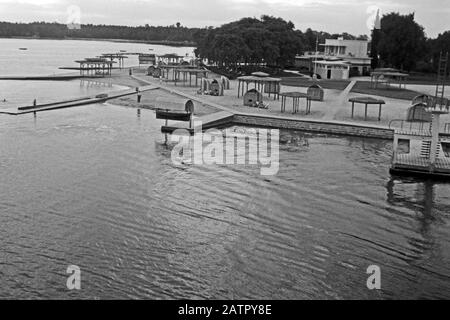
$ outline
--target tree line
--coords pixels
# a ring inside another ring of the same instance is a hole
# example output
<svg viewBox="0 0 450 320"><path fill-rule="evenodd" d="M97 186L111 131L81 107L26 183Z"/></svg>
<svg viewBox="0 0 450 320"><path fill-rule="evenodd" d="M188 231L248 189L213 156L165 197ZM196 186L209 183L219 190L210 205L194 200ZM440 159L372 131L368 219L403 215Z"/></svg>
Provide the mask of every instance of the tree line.
<svg viewBox="0 0 450 320"><path fill-rule="evenodd" d="M383 67L391 67L408 71L436 72L438 66L440 53L450 52L450 30L440 34L435 38L428 38L423 27L415 21L415 14L400 15L399 13L390 13L383 16L381 20L381 29L378 35L379 40L374 50L378 52L380 61L379 64Z"/></svg>
<svg viewBox="0 0 450 320"><path fill-rule="evenodd" d="M62 39L67 38L105 39L117 39L143 41L162 41L190 43L192 44L194 40L193 36L200 29L183 27L180 23L170 26L150 26L148 25L136 27L105 25L91 25L93 24L81 25L81 29L70 29L66 24L40 22L28 23L20 23L0 22L0 37L25 37Z"/></svg>

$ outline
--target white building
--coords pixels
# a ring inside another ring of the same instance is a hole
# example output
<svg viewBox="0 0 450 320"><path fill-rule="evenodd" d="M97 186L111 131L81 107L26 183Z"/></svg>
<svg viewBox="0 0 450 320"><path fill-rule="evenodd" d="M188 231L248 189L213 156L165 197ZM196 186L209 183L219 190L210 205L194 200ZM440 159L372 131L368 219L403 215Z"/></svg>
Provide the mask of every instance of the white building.
<svg viewBox="0 0 450 320"><path fill-rule="evenodd" d="M324 60L322 61L316 61L316 74L320 76L321 79L344 80L349 79L351 66L348 62L336 60L335 61L329 60Z"/></svg>
<svg viewBox="0 0 450 320"><path fill-rule="evenodd" d="M324 45L324 54L325 60L340 60L349 63L350 67L349 76L355 76L368 75L371 67L371 59L368 54L369 41L363 40L344 40L342 37L337 39L327 39Z"/></svg>

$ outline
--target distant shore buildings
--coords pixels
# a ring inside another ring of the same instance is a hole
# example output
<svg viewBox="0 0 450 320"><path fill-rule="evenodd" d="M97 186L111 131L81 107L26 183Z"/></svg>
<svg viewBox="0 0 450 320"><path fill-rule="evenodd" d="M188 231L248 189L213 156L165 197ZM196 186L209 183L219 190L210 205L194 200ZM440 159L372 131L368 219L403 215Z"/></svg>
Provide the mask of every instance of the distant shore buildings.
<svg viewBox="0 0 450 320"><path fill-rule="evenodd" d="M347 79L352 76L362 76L370 74L371 66L371 59L368 54L369 41L365 40L346 40L342 38L336 39L326 39L325 44L321 44L324 48L323 52L307 52L303 55L295 57L295 62L296 66L303 69L308 72L315 73L323 79L331 79L338 80Z"/></svg>
<svg viewBox="0 0 450 320"><path fill-rule="evenodd" d="M370 76L372 71L378 68L379 57L377 47L380 39L381 23L380 11L378 10L374 23L370 52L369 56L369 40L346 40L342 37L335 39L326 39L325 44L320 44L325 49L320 52L307 52L302 55L295 56L295 66L318 76L323 79L338 80L344 80L356 76Z"/></svg>

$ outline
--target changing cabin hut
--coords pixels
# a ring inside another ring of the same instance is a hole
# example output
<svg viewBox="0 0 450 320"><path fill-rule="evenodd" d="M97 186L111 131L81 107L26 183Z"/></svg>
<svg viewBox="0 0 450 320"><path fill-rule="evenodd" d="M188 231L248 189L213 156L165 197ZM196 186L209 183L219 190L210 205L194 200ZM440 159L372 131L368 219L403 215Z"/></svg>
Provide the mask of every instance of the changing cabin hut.
<svg viewBox="0 0 450 320"><path fill-rule="evenodd" d="M227 77L223 76L222 75L221 80L224 90L230 90L230 81Z"/></svg>
<svg viewBox="0 0 450 320"><path fill-rule="evenodd" d="M153 70L152 74L153 78L160 78L162 75L162 69L159 67L155 67Z"/></svg>
<svg viewBox="0 0 450 320"><path fill-rule="evenodd" d="M251 89L246 93L245 94L243 98L244 102L244 106L254 107L258 102L262 102L263 100L263 96L259 91L255 89Z"/></svg>
<svg viewBox="0 0 450 320"><path fill-rule="evenodd" d="M427 111L428 106L426 102L418 102L408 109L407 114L407 120L405 121L412 123L431 123L432 121L432 115L431 113Z"/></svg>
<svg viewBox="0 0 450 320"><path fill-rule="evenodd" d="M147 70L147 75L149 76L153 76L153 73L156 68L156 67L152 65L148 67Z"/></svg>
<svg viewBox="0 0 450 320"><path fill-rule="evenodd" d="M210 81L208 79L204 78L200 80L200 90L202 95L208 95L210 92Z"/></svg>
<svg viewBox="0 0 450 320"><path fill-rule="evenodd" d="M224 94L224 89L223 85L217 80L215 79L211 81L210 88L210 95L215 96L223 96Z"/></svg>
<svg viewBox="0 0 450 320"><path fill-rule="evenodd" d="M309 87L307 91L307 94L310 100L315 101L324 101L324 91L322 87L318 85L313 85Z"/></svg>
<svg viewBox="0 0 450 320"><path fill-rule="evenodd" d="M138 55L139 62L139 66L144 65L156 65L156 55L154 54L146 54L142 53Z"/></svg>

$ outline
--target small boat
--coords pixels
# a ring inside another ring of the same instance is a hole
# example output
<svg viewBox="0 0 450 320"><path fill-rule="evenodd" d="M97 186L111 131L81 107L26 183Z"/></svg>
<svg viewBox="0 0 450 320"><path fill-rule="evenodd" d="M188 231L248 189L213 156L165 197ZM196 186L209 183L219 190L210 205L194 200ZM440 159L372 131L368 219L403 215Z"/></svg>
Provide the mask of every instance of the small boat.
<svg viewBox="0 0 450 320"><path fill-rule="evenodd" d="M19 50L24 51L28 50L28 48L19 48Z"/></svg>
<svg viewBox="0 0 450 320"><path fill-rule="evenodd" d="M183 121L187 122L191 120L191 118L192 114L185 111L162 110L161 110L157 110L156 113L156 118L159 119L169 120L178 121Z"/></svg>

